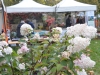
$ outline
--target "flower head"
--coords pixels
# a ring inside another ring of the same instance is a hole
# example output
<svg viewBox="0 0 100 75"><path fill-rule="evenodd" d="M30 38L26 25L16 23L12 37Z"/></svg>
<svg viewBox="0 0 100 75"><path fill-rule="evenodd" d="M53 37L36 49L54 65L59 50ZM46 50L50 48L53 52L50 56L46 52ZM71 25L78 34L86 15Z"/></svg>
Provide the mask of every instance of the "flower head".
<svg viewBox="0 0 100 75"><path fill-rule="evenodd" d="M67 52L65 51L61 53L61 55L64 59L65 58L69 59L70 53L71 52Z"/></svg>
<svg viewBox="0 0 100 75"><path fill-rule="evenodd" d="M83 71L77 71L77 75L87 75L86 71L83 69L81 70Z"/></svg>
<svg viewBox="0 0 100 75"><path fill-rule="evenodd" d="M21 54L29 52L29 48L28 50L27 46L23 46L16 52L19 54Z"/></svg>
<svg viewBox="0 0 100 75"><path fill-rule="evenodd" d="M60 27L55 27L57 28L52 28L52 33L57 34L61 34L62 32L62 28Z"/></svg>
<svg viewBox="0 0 100 75"><path fill-rule="evenodd" d="M80 59L77 59L73 61L75 65L75 66L79 66L80 68L85 69L94 67L95 63L96 64L93 60L89 59L91 58L89 57L84 54L82 54Z"/></svg>
<svg viewBox="0 0 100 75"><path fill-rule="evenodd" d="M95 27L86 25L87 24L77 24L73 26L67 28L67 33L66 31L67 36L71 37L74 36L74 37L77 36L82 36L86 38L91 38L89 39L95 38L97 31L97 29Z"/></svg>
<svg viewBox="0 0 100 75"><path fill-rule="evenodd" d="M33 39L40 39L40 35L37 31L37 33L35 33Z"/></svg>
<svg viewBox="0 0 100 75"><path fill-rule="evenodd" d="M85 49L86 47L90 45L90 39L88 38L76 37L74 38L73 38L70 40L69 41L70 44L67 48L67 50L73 53L78 52Z"/></svg>
<svg viewBox="0 0 100 75"><path fill-rule="evenodd" d="M23 24L20 29L21 35L25 36L31 33L32 31L33 33L33 28L28 24Z"/></svg>
<svg viewBox="0 0 100 75"><path fill-rule="evenodd" d="M1 47L8 46L8 43L5 41L0 41L0 45Z"/></svg>
<svg viewBox="0 0 100 75"><path fill-rule="evenodd" d="M5 47L3 51L7 54L11 54L13 51L11 47L6 47L6 49Z"/></svg>
<svg viewBox="0 0 100 75"><path fill-rule="evenodd" d="M23 63L19 64L18 67L22 70L26 69L25 68L25 64Z"/></svg>

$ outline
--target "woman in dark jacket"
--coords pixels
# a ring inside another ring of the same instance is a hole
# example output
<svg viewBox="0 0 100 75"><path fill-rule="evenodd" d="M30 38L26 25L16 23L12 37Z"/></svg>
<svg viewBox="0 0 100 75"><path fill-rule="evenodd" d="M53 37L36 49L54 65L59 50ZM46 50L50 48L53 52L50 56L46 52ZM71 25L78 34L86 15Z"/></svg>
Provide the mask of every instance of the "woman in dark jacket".
<svg viewBox="0 0 100 75"><path fill-rule="evenodd" d="M17 37L19 38L23 37L20 32L20 30L21 26L26 22L22 21L21 21L19 25L17 27Z"/></svg>
<svg viewBox="0 0 100 75"><path fill-rule="evenodd" d="M66 20L66 27L70 27L71 25L71 17L70 14Z"/></svg>

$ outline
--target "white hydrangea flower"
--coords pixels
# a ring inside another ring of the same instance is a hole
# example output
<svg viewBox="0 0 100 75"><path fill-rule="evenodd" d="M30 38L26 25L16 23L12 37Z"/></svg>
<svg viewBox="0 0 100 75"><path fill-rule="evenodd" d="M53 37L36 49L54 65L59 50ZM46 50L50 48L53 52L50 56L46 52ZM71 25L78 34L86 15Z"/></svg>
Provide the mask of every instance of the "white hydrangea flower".
<svg viewBox="0 0 100 75"><path fill-rule="evenodd" d="M74 36L75 37L76 36L80 36L83 31L83 30L86 26L86 24L76 24L76 25L69 27L67 27L67 33L66 31L67 36L71 37Z"/></svg>
<svg viewBox="0 0 100 75"><path fill-rule="evenodd" d="M85 69L94 67L95 63L96 65L95 61L91 60L90 57L89 57L84 54L82 54L80 59L77 59L73 61L75 65L75 66L79 66L80 68Z"/></svg>
<svg viewBox="0 0 100 75"><path fill-rule="evenodd" d="M37 33L35 33L33 39L40 39L40 35L37 31Z"/></svg>
<svg viewBox="0 0 100 75"><path fill-rule="evenodd" d="M8 43L5 41L0 41L0 45L1 47L8 46Z"/></svg>
<svg viewBox="0 0 100 75"><path fill-rule="evenodd" d="M81 70L83 71L77 71L77 75L87 75L86 71L83 69Z"/></svg>
<svg viewBox="0 0 100 75"><path fill-rule="evenodd" d="M16 52L19 54L25 53L29 52L29 48L26 47L28 46L23 46Z"/></svg>
<svg viewBox="0 0 100 75"><path fill-rule="evenodd" d="M86 26L82 33L82 36L86 38L91 38L91 39L96 37L97 31L97 29L95 27L91 26Z"/></svg>
<svg viewBox="0 0 100 75"><path fill-rule="evenodd" d="M28 23L27 25L26 23L22 25L20 29L21 35L25 36L31 33L32 31L33 33L33 29Z"/></svg>
<svg viewBox="0 0 100 75"><path fill-rule="evenodd" d="M25 68L25 64L23 63L19 64L18 67L22 70L26 69Z"/></svg>
<svg viewBox="0 0 100 75"><path fill-rule="evenodd" d="M6 47L5 49L4 47L4 52L7 54L11 54L13 51L11 47Z"/></svg>
<svg viewBox="0 0 100 75"><path fill-rule="evenodd" d="M65 58L69 59L69 57L71 53L66 51L65 51L61 53L61 55L64 59Z"/></svg>
<svg viewBox="0 0 100 75"><path fill-rule="evenodd" d="M74 39L73 37L70 41L69 39L69 43L72 44L68 46L67 49L69 51L73 53L78 52L85 49L86 47L90 45L90 39L88 38L76 37Z"/></svg>
<svg viewBox="0 0 100 75"><path fill-rule="evenodd" d="M27 46L27 43L23 42L20 42L19 46L22 47L23 46Z"/></svg>
<svg viewBox="0 0 100 75"><path fill-rule="evenodd" d="M52 28L52 32L53 32L61 34L62 32L62 28L60 27L55 27L57 28Z"/></svg>
<svg viewBox="0 0 100 75"><path fill-rule="evenodd" d="M67 27L67 33L66 31L67 36L71 37L74 36L74 37L77 36L82 36L86 38L91 38L89 39L95 38L97 31L97 29L95 27L86 25L87 24L76 24L76 25L69 27Z"/></svg>
<svg viewBox="0 0 100 75"><path fill-rule="evenodd" d="M62 31L62 28L60 27L56 27L56 28L60 33L61 35Z"/></svg>

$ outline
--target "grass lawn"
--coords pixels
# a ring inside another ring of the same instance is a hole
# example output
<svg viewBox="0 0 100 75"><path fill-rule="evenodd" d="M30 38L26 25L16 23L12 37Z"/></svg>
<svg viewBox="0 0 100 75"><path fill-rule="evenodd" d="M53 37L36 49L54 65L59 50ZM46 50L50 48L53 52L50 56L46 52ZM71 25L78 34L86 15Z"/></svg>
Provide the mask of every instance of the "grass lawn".
<svg viewBox="0 0 100 75"><path fill-rule="evenodd" d="M91 59L95 61L96 63L95 67L93 69L95 73L95 75L100 75L100 39L93 39L91 42L91 43L89 47L91 51L90 54Z"/></svg>

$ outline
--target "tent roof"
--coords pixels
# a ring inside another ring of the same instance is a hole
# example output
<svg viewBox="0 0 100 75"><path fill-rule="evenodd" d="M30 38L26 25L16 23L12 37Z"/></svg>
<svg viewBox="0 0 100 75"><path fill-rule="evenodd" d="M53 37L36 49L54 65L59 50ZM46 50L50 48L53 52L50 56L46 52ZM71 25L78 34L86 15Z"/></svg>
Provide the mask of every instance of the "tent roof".
<svg viewBox="0 0 100 75"><path fill-rule="evenodd" d="M24 12L49 12L53 11L52 7L46 5L40 4L32 0L24 0L19 3L11 6L9 6L7 8L7 13L11 13Z"/></svg>
<svg viewBox="0 0 100 75"><path fill-rule="evenodd" d="M78 2L74 0L62 0L62 1L55 5L53 6L57 8L57 10L56 8L57 12L61 12L72 11L89 11L94 10L92 11L96 10L96 5L92 5L79 2Z"/></svg>

